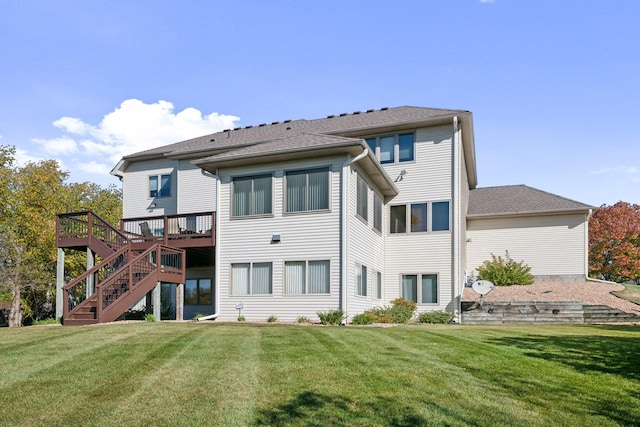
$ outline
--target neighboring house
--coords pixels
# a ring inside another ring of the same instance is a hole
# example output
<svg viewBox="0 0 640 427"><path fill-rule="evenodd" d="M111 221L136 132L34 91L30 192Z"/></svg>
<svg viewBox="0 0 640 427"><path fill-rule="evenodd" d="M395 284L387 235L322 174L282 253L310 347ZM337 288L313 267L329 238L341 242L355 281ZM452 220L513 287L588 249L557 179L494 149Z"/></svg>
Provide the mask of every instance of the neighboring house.
<svg viewBox="0 0 640 427"><path fill-rule="evenodd" d="M146 249L153 241L186 251L184 284L168 284L164 278L163 294L175 307L178 318L191 319L196 313L215 314L218 319L233 320L241 313L247 320L263 320L272 315L285 321L300 317L317 318L317 312L341 308L349 317L402 296L418 303L419 311L444 310L458 314L465 278L484 260L508 250L514 259L529 263L535 276L585 278L587 222L591 207L524 186L478 189L472 115L469 111L400 107L338 115L314 120L291 120L229 130L125 156L111 172L123 180L123 214L118 239L129 239L133 248ZM83 243L66 243L59 237L59 247L82 248ZM88 285L86 299L100 286ZM158 255L148 256L153 267Z"/></svg>

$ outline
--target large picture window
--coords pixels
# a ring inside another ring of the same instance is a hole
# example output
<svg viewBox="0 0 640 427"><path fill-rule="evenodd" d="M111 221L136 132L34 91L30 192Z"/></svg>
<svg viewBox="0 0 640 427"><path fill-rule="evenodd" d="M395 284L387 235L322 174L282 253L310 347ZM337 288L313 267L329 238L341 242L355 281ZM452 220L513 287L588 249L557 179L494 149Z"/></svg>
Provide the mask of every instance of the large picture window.
<svg viewBox="0 0 640 427"><path fill-rule="evenodd" d="M233 216L239 217L240 216L263 215L272 213L272 175L264 175L235 178L233 180Z"/></svg>
<svg viewBox="0 0 640 427"><path fill-rule="evenodd" d="M149 193L150 197L169 197L171 194L171 174L164 174L160 175L149 176Z"/></svg>
<svg viewBox="0 0 640 427"><path fill-rule="evenodd" d="M184 305L212 305L212 283L211 279L187 279L185 283L184 292Z"/></svg>
<svg viewBox="0 0 640 427"><path fill-rule="evenodd" d="M400 134L376 137L366 139L366 141L377 157L382 164L387 164L412 161L415 159L415 137L413 133L408 133L404 134Z"/></svg>
<svg viewBox="0 0 640 427"><path fill-rule="evenodd" d="M236 263L231 266L232 295L261 295L272 294L272 263L267 262L263 263Z"/></svg>
<svg viewBox="0 0 640 427"><path fill-rule="evenodd" d="M329 260L324 260L320 261L289 261L285 262L285 293L290 295L303 294L326 294L330 293L330 264Z"/></svg>
<svg viewBox="0 0 640 427"><path fill-rule="evenodd" d="M437 274L407 274L402 276L401 290L402 298L421 304L438 304L438 278Z"/></svg>
<svg viewBox="0 0 640 427"><path fill-rule="evenodd" d="M286 173L286 212L297 212L321 210L329 209L329 169L317 169L306 171L292 171Z"/></svg>

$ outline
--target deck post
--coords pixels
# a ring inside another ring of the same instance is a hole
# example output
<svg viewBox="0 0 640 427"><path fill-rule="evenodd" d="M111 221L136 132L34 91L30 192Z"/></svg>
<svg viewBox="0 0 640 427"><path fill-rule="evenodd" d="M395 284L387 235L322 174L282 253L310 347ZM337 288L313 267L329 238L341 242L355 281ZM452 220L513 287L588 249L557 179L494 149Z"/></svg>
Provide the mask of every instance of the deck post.
<svg viewBox="0 0 640 427"><path fill-rule="evenodd" d="M63 317L63 308L64 300L63 295L64 277L64 262L65 254L63 248L57 248L57 261L56 284L56 318L59 319Z"/></svg>
<svg viewBox="0 0 640 427"><path fill-rule="evenodd" d="M95 266L95 257L92 250L88 246L87 248L86 271L88 271ZM86 294L87 298L94 293L94 277L95 276L91 275L87 277L86 284Z"/></svg>
<svg viewBox="0 0 640 427"><path fill-rule="evenodd" d="M184 284L180 283L176 287L176 320L180 321L184 320Z"/></svg>
<svg viewBox="0 0 640 427"><path fill-rule="evenodd" d="M151 292L152 296L153 314L157 322L161 320L161 282L157 282L157 284Z"/></svg>

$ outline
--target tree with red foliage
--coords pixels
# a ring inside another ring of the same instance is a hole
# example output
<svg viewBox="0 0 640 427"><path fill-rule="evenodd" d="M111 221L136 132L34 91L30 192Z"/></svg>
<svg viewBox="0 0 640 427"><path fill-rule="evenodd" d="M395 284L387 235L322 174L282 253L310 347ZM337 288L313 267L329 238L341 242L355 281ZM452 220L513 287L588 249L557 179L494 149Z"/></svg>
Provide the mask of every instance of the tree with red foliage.
<svg viewBox="0 0 640 427"><path fill-rule="evenodd" d="M612 206L602 205L591 217L589 221L589 268L590 276L616 282L624 282L629 281L640 282L640 205L627 203L621 201Z"/></svg>

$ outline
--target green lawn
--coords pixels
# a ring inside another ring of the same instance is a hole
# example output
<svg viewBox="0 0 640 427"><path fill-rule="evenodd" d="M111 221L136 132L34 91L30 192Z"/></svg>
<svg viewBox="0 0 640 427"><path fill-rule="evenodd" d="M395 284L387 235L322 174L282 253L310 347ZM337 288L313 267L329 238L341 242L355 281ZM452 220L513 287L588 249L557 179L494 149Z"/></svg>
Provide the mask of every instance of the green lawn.
<svg viewBox="0 0 640 427"><path fill-rule="evenodd" d="M410 426L417 425L524 425L533 426L640 425L640 327L628 326L510 326L410 325L386 328L206 323L140 323L84 327L39 326L0 330L0 426L62 425L137 426L187 425L202 426L289 425Z"/></svg>

